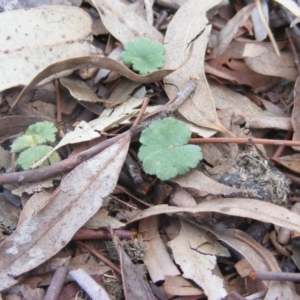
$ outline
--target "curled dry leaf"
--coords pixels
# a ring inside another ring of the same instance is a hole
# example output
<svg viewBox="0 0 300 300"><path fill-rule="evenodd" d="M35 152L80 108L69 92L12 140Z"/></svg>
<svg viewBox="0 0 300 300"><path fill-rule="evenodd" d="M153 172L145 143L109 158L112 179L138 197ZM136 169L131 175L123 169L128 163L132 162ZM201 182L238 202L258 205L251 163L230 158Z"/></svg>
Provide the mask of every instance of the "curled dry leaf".
<svg viewBox="0 0 300 300"><path fill-rule="evenodd" d="M300 222L299 215L275 204L265 202L253 199L243 198L219 198L217 199L203 202L193 207L173 207L166 205L157 205L136 214L128 223L131 223L150 216L161 214L171 214L185 212L191 213L210 212L217 212L223 214L236 216L254 219L263 222L270 223L284 227L285 227L293 231L300 232Z"/></svg>
<svg viewBox="0 0 300 300"><path fill-rule="evenodd" d="M2 71L5 76L0 76L0 91L18 85L25 85L42 70L51 64L71 58L90 55L90 45L89 36L92 30L92 21L89 15L81 9L75 7L49 6L51 7L33 8L29 10L15 10L1 13L0 18L0 27L5 29L0 31L0 66Z"/></svg>
<svg viewBox="0 0 300 300"><path fill-rule="evenodd" d="M0 291L18 282L14 278L32 269L45 261L54 255L66 245L78 229L84 225L98 210L101 206L104 198L112 192L117 182L121 168L126 157L131 137L129 132L125 132L121 138L116 142L92 158L78 166L63 179L60 186L51 196L51 201L35 214L27 219L17 228L15 232L4 241L0 246L0 255L2 258L0 262Z"/></svg>
<svg viewBox="0 0 300 300"><path fill-rule="evenodd" d="M239 230L235 229L223 228L220 226L205 226L199 225L213 234L220 240L224 242L229 245L245 257L252 266L254 270L266 271L281 272L281 270L276 260L271 252L254 240L247 234ZM290 283L283 281L280 282L276 281L267 282L269 281L264 281L264 283L269 289L265 298L263 299L271 300L276 299L280 294L280 299L286 300L293 299L299 299L299 296L294 294L294 291Z"/></svg>
<svg viewBox="0 0 300 300"><path fill-rule="evenodd" d="M147 75L139 75L133 72L124 65L117 61L113 59L107 57L95 56L88 56L70 59L68 59L62 62L51 65L46 68L33 78L29 84L24 88L14 103L11 107L12 111L14 108L26 93L31 90L34 86L44 79L56 73L66 70L74 70L82 68L94 67L103 68L118 72L119 74L124 76L130 79L130 80L142 83L148 83L158 81L163 79L163 78L176 70L176 68L180 67L180 63L175 69L161 69ZM191 52L189 52L185 60L181 61L183 66L190 58Z"/></svg>
<svg viewBox="0 0 300 300"><path fill-rule="evenodd" d="M187 120L201 126L220 131L226 131L218 119L215 107L205 75L204 66L204 59L209 35L211 30L211 26L207 25L208 21L205 13L220 3L220 0L208 1L201 1L201 5L197 0L191 0L181 7L174 16L168 27L165 38L164 43L166 49L165 62L165 67L171 67L175 65L184 57L193 43L193 53L188 63L164 79L166 93L170 99L174 98L176 94L188 81L192 77L198 77L199 79L195 93L180 106L179 111ZM185 18L188 14L189 18Z"/></svg>

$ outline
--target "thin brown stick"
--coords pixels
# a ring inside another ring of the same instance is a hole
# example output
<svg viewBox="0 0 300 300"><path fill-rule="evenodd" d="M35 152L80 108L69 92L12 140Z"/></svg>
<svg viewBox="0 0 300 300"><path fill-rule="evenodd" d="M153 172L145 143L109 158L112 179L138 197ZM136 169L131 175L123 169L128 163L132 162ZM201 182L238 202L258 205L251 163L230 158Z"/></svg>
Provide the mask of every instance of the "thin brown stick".
<svg viewBox="0 0 300 300"><path fill-rule="evenodd" d="M300 202L300 197L289 197L288 200L292 202Z"/></svg>
<svg viewBox="0 0 300 300"><path fill-rule="evenodd" d="M84 240L93 239L106 240L110 240L112 239L111 235L109 231L105 229L99 230L94 230L86 228L82 228L77 231L73 237L73 240ZM118 236L118 238L123 239L130 240L137 236L137 232L138 231L134 230L114 229L116 230L113 230L114 235Z"/></svg>
<svg viewBox="0 0 300 300"><path fill-rule="evenodd" d="M166 117L177 109L193 92L196 89L198 80L200 80L196 77L191 77L190 79L184 87L179 91L178 92L175 97L161 108L145 116L143 120L140 124L139 126L134 126L136 127L132 128L132 133L137 133L141 131L150 125L154 120L161 119Z"/></svg>
<svg viewBox="0 0 300 300"><path fill-rule="evenodd" d="M0 173L0 184L11 183L20 183L40 181L40 180L53 177L63 173L71 170L83 162L99 153L123 137L126 132L123 134L121 134L113 138L109 139L94 146L87 150L70 157L58 163L42 168L33 170L11 173Z"/></svg>
<svg viewBox="0 0 300 300"><path fill-rule="evenodd" d="M274 159L280 157L283 152L285 148L285 145L280 145L276 150L273 155L271 159ZM292 137L292 131L288 131L284 138L285 141L290 140Z"/></svg>
<svg viewBox="0 0 300 300"><path fill-rule="evenodd" d="M112 268L115 271L120 274L121 274L121 272L120 268L113 263L99 252L93 248L79 241L77 241L76 244L81 247L87 250L92 254L102 261L103 262L108 266Z"/></svg>
<svg viewBox="0 0 300 300"><path fill-rule="evenodd" d="M300 185L300 178L295 176L288 173L283 173L284 175L292 181Z"/></svg>
<svg viewBox="0 0 300 300"><path fill-rule="evenodd" d="M269 236L271 241L273 245L279 253L280 253L285 256L290 257L290 253L281 245L277 242L277 238L275 230L273 230L270 234Z"/></svg>
<svg viewBox="0 0 300 300"><path fill-rule="evenodd" d="M278 272L274 272L260 271L256 271L252 270L249 275L249 277L253 280L258 279L262 280L279 281L288 281L299 282L300 280L300 273L296 273Z"/></svg>
<svg viewBox="0 0 300 300"><path fill-rule="evenodd" d="M298 72L300 75L300 65L299 56L297 52L296 48L290 33L290 29L286 28L285 31L287 37L292 51L294 57L294 61L297 67Z"/></svg>
<svg viewBox="0 0 300 300"><path fill-rule="evenodd" d="M62 117L61 106L61 99L60 88L58 79L56 79L55 82L56 98L56 107L57 117L56 115L57 122L59 125L62 121Z"/></svg>
<svg viewBox="0 0 300 300"><path fill-rule="evenodd" d="M143 101L142 106L137 117L132 126L132 128L135 128L139 123L142 118L145 111L149 103L150 99L147 97L145 97Z"/></svg>
<svg viewBox="0 0 300 300"><path fill-rule="evenodd" d="M190 144L195 144L216 143L226 143L247 144L254 144L273 145L296 146L300 146L300 141L296 141L276 140L267 139L247 138L194 138L189 141Z"/></svg>

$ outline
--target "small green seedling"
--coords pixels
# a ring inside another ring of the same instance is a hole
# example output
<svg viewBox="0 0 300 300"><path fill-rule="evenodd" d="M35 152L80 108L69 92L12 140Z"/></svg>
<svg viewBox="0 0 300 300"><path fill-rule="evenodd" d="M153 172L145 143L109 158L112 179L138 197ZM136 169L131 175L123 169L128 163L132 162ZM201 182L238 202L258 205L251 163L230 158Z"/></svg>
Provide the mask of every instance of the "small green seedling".
<svg viewBox="0 0 300 300"><path fill-rule="evenodd" d="M54 148L45 144L48 142L54 142L56 138L55 135L57 130L53 123L46 121L42 122L39 122L29 126L25 134L17 138L13 143L11 147L11 153L19 153L18 157L17 162L24 170L29 170L30 166L45 156L49 152ZM60 161L60 158L57 152L55 152L40 166L46 166Z"/></svg>
<svg viewBox="0 0 300 300"><path fill-rule="evenodd" d="M133 68L133 70L138 72L142 75L146 75L159 69L163 67L164 63L164 58L165 50L164 46L160 43L155 41L151 41L151 40L145 37L140 37L135 40L131 42L126 43L124 46L124 50L121 54L121 58L124 63L128 66Z"/></svg>
<svg viewBox="0 0 300 300"><path fill-rule="evenodd" d="M189 145L187 144L191 136L191 132L184 122L175 119L170 117L164 119L153 121L149 127L142 131L140 141L142 145L139 150L138 156L142 163L145 172L151 175L155 175L162 180L168 180L177 176L178 175L186 173L192 168L196 167L199 162L202 158L202 152L200 147L195 145Z"/></svg>

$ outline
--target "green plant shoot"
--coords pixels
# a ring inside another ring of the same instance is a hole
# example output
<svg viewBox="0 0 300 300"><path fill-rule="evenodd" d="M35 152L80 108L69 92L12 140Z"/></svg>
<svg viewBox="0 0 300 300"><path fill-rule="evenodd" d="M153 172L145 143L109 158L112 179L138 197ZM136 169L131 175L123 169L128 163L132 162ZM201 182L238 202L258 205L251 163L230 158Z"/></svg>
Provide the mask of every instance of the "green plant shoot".
<svg viewBox="0 0 300 300"><path fill-rule="evenodd" d="M121 54L121 58L124 63L128 66L133 68L133 70L138 72L142 75L146 75L159 69L163 67L165 50L164 46L160 43L155 41L151 41L151 40L145 37L140 37L135 40L131 42L126 43L124 46L124 50Z"/></svg>
<svg viewBox="0 0 300 300"><path fill-rule="evenodd" d="M54 142L57 130L53 123L46 121L42 122L39 122L29 126L25 134L17 138L13 143L11 147L11 153L19 153L18 157L17 162L24 170L29 170L30 166L45 156L49 152L54 148L47 145L42 145L48 142ZM60 158L57 152L55 152L40 166L46 166L60 161Z"/></svg>
<svg viewBox="0 0 300 300"><path fill-rule="evenodd" d="M202 152L200 147L195 145L189 145L187 144L191 136L191 132L184 122L175 119L171 117L154 121L149 127L142 131L140 141L142 145L139 150L138 155L139 158L142 162L143 168L145 172L151 175L155 175L162 180L168 180L177 176L178 175L186 173L192 168L196 167L199 162L202 158Z"/></svg>

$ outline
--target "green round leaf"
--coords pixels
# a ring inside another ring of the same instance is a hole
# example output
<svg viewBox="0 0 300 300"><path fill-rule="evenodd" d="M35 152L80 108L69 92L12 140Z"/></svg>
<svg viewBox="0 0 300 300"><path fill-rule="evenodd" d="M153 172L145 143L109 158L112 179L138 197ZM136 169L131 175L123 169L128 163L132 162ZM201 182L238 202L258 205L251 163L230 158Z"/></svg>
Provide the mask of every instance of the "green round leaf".
<svg viewBox="0 0 300 300"><path fill-rule="evenodd" d="M142 133L140 139L142 145L139 150L138 156L142 162L145 172L151 175L155 175L162 180L167 180L175 177L178 175L186 173L192 168L196 167L202 157L201 147L194 145L187 145L191 135L189 128L182 122L170 117L160 120L155 121L147 128Z"/></svg>
<svg viewBox="0 0 300 300"><path fill-rule="evenodd" d="M46 121L42 121L44 122L38 122L28 127L27 132L26 130L26 135L32 135L36 140L38 144L43 144L47 142L54 142L56 138L55 135L57 131L56 127L53 123Z"/></svg>
<svg viewBox="0 0 300 300"><path fill-rule="evenodd" d="M38 145L40 146L32 147L22 152L19 156L17 160L17 163L25 170L29 170L31 165L43 158L43 157L53 149L53 147L45 145ZM52 163L60 161L60 158L58 154L54 152L49 158L49 161ZM49 165L49 163L47 159L40 167Z"/></svg>
<svg viewBox="0 0 300 300"><path fill-rule="evenodd" d="M145 37L140 37L135 40L131 42L126 43L124 46L124 50L121 55L121 58L124 63L130 67L132 66L133 70L139 72L142 76L147 74L155 71L163 67L165 50L164 46L160 43L155 41L151 41L151 40Z"/></svg>
<svg viewBox="0 0 300 300"><path fill-rule="evenodd" d="M17 138L16 138L11 146L11 153L17 153L27 148L36 146L38 144L35 138L31 135L24 135Z"/></svg>

